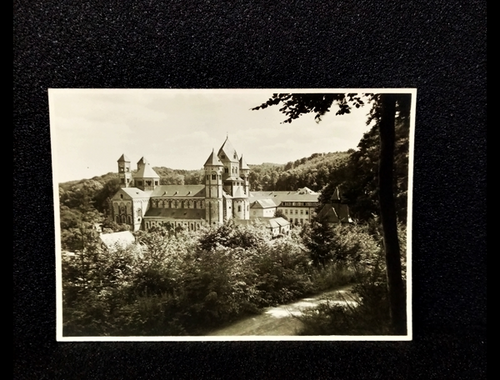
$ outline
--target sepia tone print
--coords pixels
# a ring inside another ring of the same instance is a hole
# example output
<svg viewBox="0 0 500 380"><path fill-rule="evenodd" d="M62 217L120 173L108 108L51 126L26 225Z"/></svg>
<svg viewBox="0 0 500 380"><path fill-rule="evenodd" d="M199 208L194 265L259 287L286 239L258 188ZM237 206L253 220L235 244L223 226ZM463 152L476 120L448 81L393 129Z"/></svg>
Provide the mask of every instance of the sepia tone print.
<svg viewBox="0 0 500 380"><path fill-rule="evenodd" d="M49 96L54 182L57 278L57 339L61 341L236 340L411 340L411 207L413 140L416 90L412 89L270 89L256 90L50 89Z"/></svg>

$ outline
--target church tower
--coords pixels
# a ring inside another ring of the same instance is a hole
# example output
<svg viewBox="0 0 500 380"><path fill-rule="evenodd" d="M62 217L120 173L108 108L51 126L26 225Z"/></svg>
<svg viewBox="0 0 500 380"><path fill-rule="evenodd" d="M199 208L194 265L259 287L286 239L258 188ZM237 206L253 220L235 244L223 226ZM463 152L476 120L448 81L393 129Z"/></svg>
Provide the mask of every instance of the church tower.
<svg viewBox="0 0 500 380"><path fill-rule="evenodd" d="M143 157L137 162L137 171L134 177L134 182L136 187L144 191L151 191L155 189L159 184L160 178L158 174L154 170L151 166L149 162Z"/></svg>
<svg viewBox="0 0 500 380"><path fill-rule="evenodd" d="M206 220L210 226L219 225L223 223L223 198L222 175L224 164L218 159L213 150L211 154L204 165L205 177L205 208Z"/></svg>
<svg viewBox="0 0 500 380"><path fill-rule="evenodd" d="M223 165L224 172L222 177L223 181L223 188L226 193L229 194L232 202L232 212L231 218L249 220L249 212L248 191L245 191L245 180L239 176L243 175L247 176L249 172L248 167L244 164L245 169L241 173L241 167L240 160L236 151L227 137L226 139L220 149L219 148L218 157Z"/></svg>
<svg viewBox="0 0 500 380"><path fill-rule="evenodd" d="M123 188L132 186L132 175L130 165L130 161L123 153L122 156L117 160L118 164L118 173L120 182L120 186Z"/></svg>
<svg viewBox="0 0 500 380"><path fill-rule="evenodd" d="M239 162L240 176L243 180L244 193L248 196L249 194L249 177L250 169L246 163L242 155Z"/></svg>

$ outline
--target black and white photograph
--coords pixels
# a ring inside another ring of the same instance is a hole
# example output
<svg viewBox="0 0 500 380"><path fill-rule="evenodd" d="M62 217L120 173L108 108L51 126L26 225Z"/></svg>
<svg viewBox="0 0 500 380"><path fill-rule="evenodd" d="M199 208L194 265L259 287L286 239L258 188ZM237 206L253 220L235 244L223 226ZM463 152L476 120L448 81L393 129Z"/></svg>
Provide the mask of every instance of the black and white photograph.
<svg viewBox="0 0 500 380"><path fill-rule="evenodd" d="M57 337L58 341L241 340L412 340L411 277L412 168L416 89L233 89L229 90L165 89L49 89L49 103L55 212L57 299Z"/></svg>

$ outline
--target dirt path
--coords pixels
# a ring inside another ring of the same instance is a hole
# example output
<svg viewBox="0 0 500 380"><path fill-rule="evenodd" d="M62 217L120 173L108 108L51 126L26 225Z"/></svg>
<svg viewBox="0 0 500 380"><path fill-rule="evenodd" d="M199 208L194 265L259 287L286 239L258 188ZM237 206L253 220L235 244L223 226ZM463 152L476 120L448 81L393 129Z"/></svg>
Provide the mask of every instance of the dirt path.
<svg viewBox="0 0 500 380"><path fill-rule="evenodd" d="M248 317L229 326L214 331L206 336L291 336L296 335L301 326L301 322L293 316L301 316L303 309L314 307L325 301L326 297L343 305L349 297L348 294L352 286L344 286L334 290L312 297L302 299L293 303L265 309L262 314L254 316Z"/></svg>

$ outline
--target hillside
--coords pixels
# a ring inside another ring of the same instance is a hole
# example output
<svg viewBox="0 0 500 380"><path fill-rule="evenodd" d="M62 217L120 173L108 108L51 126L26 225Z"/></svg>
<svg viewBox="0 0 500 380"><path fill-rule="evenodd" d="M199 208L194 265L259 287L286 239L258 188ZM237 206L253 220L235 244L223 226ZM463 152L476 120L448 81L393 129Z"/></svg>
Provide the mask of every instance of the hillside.
<svg viewBox="0 0 500 380"><path fill-rule="evenodd" d="M349 156L349 152L335 152L333 153L316 153L306 157L282 165L265 163L260 165L250 165L251 169L250 176L250 189L256 191L261 190L291 191L301 187L308 187L316 191L321 190L328 182L330 176L335 174L338 169L345 165Z"/></svg>

